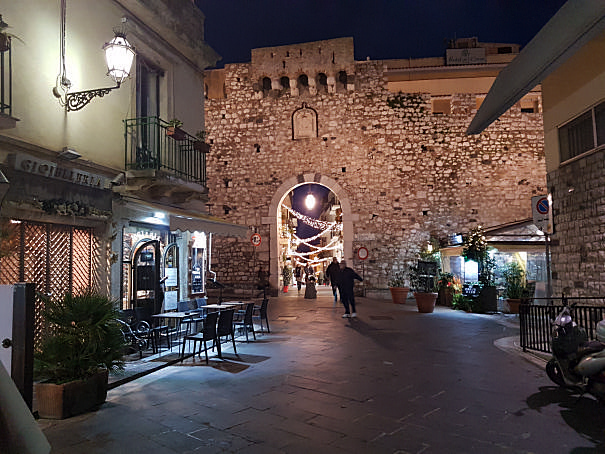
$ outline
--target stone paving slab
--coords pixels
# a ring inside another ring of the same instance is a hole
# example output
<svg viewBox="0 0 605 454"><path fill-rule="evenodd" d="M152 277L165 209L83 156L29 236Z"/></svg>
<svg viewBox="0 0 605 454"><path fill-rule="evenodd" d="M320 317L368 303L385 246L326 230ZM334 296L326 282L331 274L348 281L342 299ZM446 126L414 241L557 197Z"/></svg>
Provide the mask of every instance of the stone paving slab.
<svg viewBox="0 0 605 454"><path fill-rule="evenodd" d="M294 294L271 300L269 307L271 332L259 336L257 342L238 342L236 354L228 348L223 361L212 355L208 366L203 359L188 359L109 390L107 402L98 411L61 421L38 421L53 446L53 453L207 453L222 452L245 453L492 453L569 452L575 448L590 448L605 441L605 436L588 438L562 421L560 409L547 399L565 399L563 395L540 390L549 385L542 368L523 360L509 340L519 335L514 318L460 313L446 308L437 308L434 314L419 314L412 304L394 305L386 301L359 298L358 319L341 319L342 308L331 306L331 293L321 294L316 301L299 298ZM605 415L596 417L589 400L581 410L591 414L592 427L605 426Z"/></svg>

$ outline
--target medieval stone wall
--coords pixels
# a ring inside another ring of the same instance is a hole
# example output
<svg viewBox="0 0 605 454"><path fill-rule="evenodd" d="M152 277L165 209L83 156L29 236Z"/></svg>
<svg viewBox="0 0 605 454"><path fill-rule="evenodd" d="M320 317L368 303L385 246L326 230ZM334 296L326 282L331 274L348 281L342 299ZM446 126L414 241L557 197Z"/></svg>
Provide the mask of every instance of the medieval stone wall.
<svg viewBox="0 0 605 454"><path fill-rule="evenodd" d="M531 217L531 196L546 192L546 184L541 113L521 113L520 107L514 107L479 136L466 136L465 131L476 110L476 94L452 93L451 115L432 115L430 94L394 94L387 91L385 64L380 61L355 62L354 85L341 91L294 96L283 90L260 96L256 82L263 69L246 64L225 65L225 98L206 100L206 128L213 145L207 161L208 182L211 212L232 222L253 226L263 236L263 243L257 250L245 240L217 240L215 251L221 250L220 264L213 265L221 280L240 287L253 283L259 266L269 267L269 226L262 221L276 217L268 208L277 188L287 179L301 174L320 174L336 181L345 192L353 212L353 250L364 245L370 252L365 264L366 286L384 288L390 273L403 268L430 236L444 239L449 234L466 231L478 224L488 227ZM317 111L318 131L316 138L292 140L292 114L304 104Z"/></svg>

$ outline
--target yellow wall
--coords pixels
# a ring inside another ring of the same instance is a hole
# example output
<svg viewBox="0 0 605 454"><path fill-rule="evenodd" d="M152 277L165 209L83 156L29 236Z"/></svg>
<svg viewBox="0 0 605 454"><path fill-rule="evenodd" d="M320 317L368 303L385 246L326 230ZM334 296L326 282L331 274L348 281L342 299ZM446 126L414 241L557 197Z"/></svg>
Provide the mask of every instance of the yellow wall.
<svg viewBox="0 0 605 454"><path fill-rule="evenodd" d="M406 93L429 93L434 96L449 95L456 93L473 93L486 94L489 90L495 78L493 77L482 77L480 78L467 78L445 79L420 80L406 81L388 82L388 90L395 93L400 91Z"/></svg>
<svg viewBox="0 0 605 454"><path fill-rule="evenodd" d="M4 1L2 9L3 20L10 25L10 31L24 42L13 40L13 105L12 116L19 119L16 128L0 130L0 134L58 153L65 147L73 148L87 160L117 171L124 169L124 119L135 117L136 95L134 62L130 78L125 80L121 87L100 98L96 98L80 111L67 112L52 92L60 71L60 34L61 14L59 1L35 0ZM67 5L65 49L66 53L66 74L72 85L70 92L81 91L115 86L114 82L107 74L103 45L113 38L113 29L120 26L122 17L130 13L113 0L69 0ZM177 116L184 124L183 128L192 135L203 128L203 73L190 64L164 39L135 18L126 25L127 38L137 51L165 70L162 90L160 115L165 121ZM2 150L4 156L12 150Z"/></svg>
<svg viewBox="0 0 605 454"><path fill-rule="evenodd" d="M559 167L558 127L582 113L605 99L605 60L601 57L605 56L605 33L602 33L599 37L586 45L577 52L565 63L542 82L545 141L545 148L547 173Z"/></svg>

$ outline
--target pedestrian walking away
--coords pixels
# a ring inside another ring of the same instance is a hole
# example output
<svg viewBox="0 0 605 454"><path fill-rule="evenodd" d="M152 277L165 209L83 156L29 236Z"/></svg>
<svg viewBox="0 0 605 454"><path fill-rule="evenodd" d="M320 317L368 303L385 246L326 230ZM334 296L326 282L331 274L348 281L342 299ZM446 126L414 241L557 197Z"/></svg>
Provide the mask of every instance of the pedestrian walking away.
<svg viewBox="0 0 605 454"><path fill-rule="evenodd" d="M333 294L334 298L334 305L336 305L338 298L337 292L338 284L338 275L340 272L340 268L339 263L336 257L333 257L332 263L327 267L326 271L326 275L329 280L332 287ZM342 301L342 296L341 299Z"/></svg>
<svg viewBox="0 0 605 454"><path fill-rule="evenodd" d="M338 275L338 279L341 301L345 309L345 314L343 314L343 318L353 317L357 317L354 296L354 281L357 280L361 282L363 279L351 268L346 266L346 261L344 260L340 262L340 271Z"/></svg>
<svg viewBox="0 0 605 454"><path fill-rule="evenodd" d="M300 293L302 286L302 278L303 274L302 267L299 265L295 267L294 274L297 284L298 292Z"/></svg>

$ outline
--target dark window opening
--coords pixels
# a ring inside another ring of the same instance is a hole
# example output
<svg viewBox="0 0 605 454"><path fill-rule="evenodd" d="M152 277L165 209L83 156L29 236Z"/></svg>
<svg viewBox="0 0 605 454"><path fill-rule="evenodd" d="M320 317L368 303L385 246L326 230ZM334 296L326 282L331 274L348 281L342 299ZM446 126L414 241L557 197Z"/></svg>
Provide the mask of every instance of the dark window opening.
<svg viewBox="0 0 605 454"><path fill-rule="evenodd" d="M323 92L323 93L327 92L327 78L326 74L322 73L318 73L316 77L316 85L318 92Z"/></svg>
<svg viewBox="0 0 605 454"><path fill-rule="evenodd" d="M290 82L288 77L286 76L284 76L280 78L280 84L283 90L288 91L290 90Z"/></svg>
<svg viewBox="0 0 605 454"><path fill-rule="evenodd" d="M559 129L560 158L562 162L589 151L595 147L593 130L592 113L592 109L579 117L573 120Z"/></svg>
<svg viewBox="0 0 605 454"><path fill-rule="evenodd" d="M508 54L512 53L512 48L511 46L508 46L504 47L498 47L497 52L499 54Z"/></svg>

